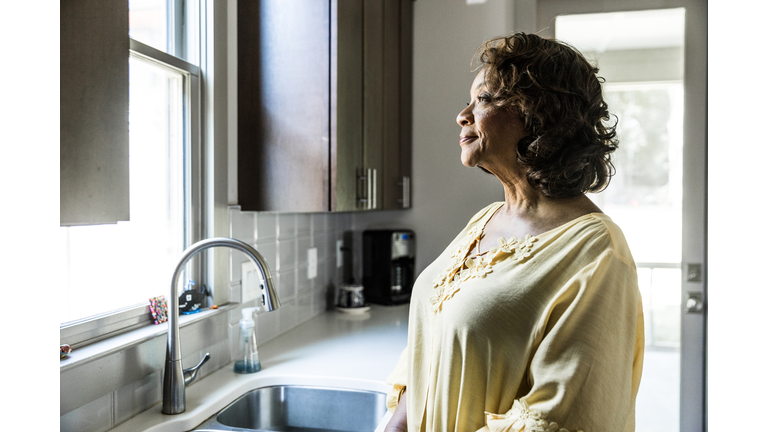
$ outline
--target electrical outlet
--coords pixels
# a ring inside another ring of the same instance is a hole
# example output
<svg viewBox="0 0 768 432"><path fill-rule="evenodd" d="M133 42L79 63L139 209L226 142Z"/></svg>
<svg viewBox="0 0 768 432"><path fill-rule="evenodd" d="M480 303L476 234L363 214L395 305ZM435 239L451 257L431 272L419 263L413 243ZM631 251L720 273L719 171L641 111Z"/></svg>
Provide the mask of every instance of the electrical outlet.
<svg viewBox="0 0 768 432"><path fill-rule="evenodd" d="M343 265L343 250L342 252L343 244L343 240L337 240L336 243L336 267L340 269Z"/></svg>
<svg viewBox="0 0 768 432"><path fill-rule="evenodd" d="M317 267L318 263L317 252L317 248L309 248L308 251L308 279L313 279L317 277Z"/></svg>
<svg viewBox="0 0 768 432"><path fill-rule="evenodd" d="M263 285L263 281L261 277L261 274L250 260L241 264L241 302L244 303L261 298L261 293Z"/></svg>

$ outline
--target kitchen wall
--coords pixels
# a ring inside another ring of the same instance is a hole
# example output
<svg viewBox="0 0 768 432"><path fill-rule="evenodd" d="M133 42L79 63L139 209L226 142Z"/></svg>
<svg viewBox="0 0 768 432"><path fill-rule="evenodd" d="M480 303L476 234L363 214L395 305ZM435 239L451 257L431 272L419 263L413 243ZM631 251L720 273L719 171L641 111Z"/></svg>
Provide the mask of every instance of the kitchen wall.
<svg viewBox="0 0 768 432"><path fill-rule="evenodd" d="M254 246L264 257L269 264L281 304L281 308L273 312L259 311L258 341L263 343L291 329L332 306L336 288L344 276L344 266L337 267L336 240L344 241L344 233L354 230L353 215L349 213L300 213L242 212L236 205L230 208L230 236L244 241ZM230 300L240 302L243 280L242 265L251 266L246 256L233 250L230 254L229 277ZM317 250L317 268L315 277L309 278L308 251L311 247ZM236 331L237 320L230 323ZM241 306L246 307L253 306L250 301Z"/></svg>

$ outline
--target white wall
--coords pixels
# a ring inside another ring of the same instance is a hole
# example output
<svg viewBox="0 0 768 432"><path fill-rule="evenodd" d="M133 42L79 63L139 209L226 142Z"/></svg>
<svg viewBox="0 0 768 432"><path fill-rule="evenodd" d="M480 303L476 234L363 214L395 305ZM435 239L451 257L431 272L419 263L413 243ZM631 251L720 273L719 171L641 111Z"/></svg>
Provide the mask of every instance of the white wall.
<svg viewBox="0 0 768 432"><path fill-rule="evenodd" d="M766 224L765 172L768 161L768 136L764 130L768 89L765 84L764 30L759 23L768 15L768 3L755 0L736 0L727 2L709 2L709 40L708 207L709 298L708 309L708 359L709 431L766 429L764 415L768 402L768 375L765 370L768 363L768 322L765 311L768 300L768 283L765 275L768 239ZM753 16L758 19L758 25L747 25Z"/></svg>
<svg viewBox="0 0 768 432"><path fill-rule="evenodd" d="M461 164L458 140L460 129L454 120L469 100L469 89L474 76L469 63L477 47L486 39L510 33L512 2L507 0L488 0L485 4L467 5L465 0L419 0L414 3L414 45L413 138L412 209L408 211L394 211L359 214L355 216L355 228L361 230L371 227L399 227L415 229L417 245L416 265L418 273L437 256L466 224L470 217L491 202L503 200L503 191L498 180L476 168L466 168Z"/></svg>

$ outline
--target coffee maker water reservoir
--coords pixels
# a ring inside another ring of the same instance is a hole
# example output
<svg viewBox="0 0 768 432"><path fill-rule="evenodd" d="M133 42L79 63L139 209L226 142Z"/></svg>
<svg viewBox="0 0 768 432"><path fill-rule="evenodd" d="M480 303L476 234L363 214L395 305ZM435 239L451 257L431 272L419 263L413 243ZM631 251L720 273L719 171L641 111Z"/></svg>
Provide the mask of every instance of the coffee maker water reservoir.
<svg viewBox="0 0 768 432"><path fill-rule="evenodd" d="M415 254L414 233L410 230L365 230L363 234L363 277L364 295L367 302L384 305L395 305L409 302L414 280L414 258Z"/></svg>

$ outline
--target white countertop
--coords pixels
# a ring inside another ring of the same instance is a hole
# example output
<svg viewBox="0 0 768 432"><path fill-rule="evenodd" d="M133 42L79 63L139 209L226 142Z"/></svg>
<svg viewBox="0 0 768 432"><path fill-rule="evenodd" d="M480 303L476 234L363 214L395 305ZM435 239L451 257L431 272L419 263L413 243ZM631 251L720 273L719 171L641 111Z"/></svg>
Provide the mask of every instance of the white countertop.
<svg viewBox="0 0 768 432"><path fill-rule="evenodd" d="M390 389L385 383L385 379L394 367L407 341L408 305L386 307L373 305L370 311L359 315L331 311L320 315L258 347L263 370L253 374L237 374L233 372L233 363L190 385L186 390L186 412L172 416L161 414L162 402L112 430L123 432L145 431L149 432L184 431L191 430L248 391L261 387L284 384L295 385L314 385L386 392Z"/></svg>

